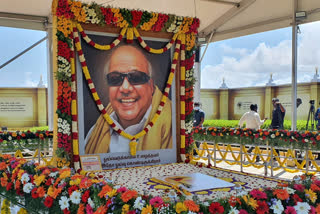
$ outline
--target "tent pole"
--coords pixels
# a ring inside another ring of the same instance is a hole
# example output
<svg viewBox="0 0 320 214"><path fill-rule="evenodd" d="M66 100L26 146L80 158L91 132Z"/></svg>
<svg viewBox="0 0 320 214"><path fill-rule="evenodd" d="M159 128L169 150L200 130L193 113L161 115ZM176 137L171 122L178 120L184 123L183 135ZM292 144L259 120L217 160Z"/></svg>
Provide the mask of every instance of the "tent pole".
<svg viewBox="0 0 320 214"><path fill-rule="evenodd" d="M194 93L194 102L200 102L200 98L201 82L201 66L200 57L201 49L200 44L198 47L197 45L195 56L195 64L194 68L195 68L194 76L196 80L195 82Z"/></svg>
<svg viewBox="0 0 320 214"><path fill-rule="evenodd" d="M293 0L292 28L292 107L291 105L292 110L291 125L291 130L296 130L297 120L297 100L296 102L297 96L297 24L295 14L297 10L298 4L298 0Z"/></svg>
<svg viewBox="0 0 320 214"><path fill-rule="evenodd" d="M52 48L52 25L50 24L46 24L47 37L48 37L46 45L47 45L47 69L47 80L48 88L47 86L48 98L48 113L47 111L48 117L48 127L51 132L53 129L53 119L54 115L53 108L54 103L53 88L54 75L53 70L53 60L52 53L53 55Z"/></svg>

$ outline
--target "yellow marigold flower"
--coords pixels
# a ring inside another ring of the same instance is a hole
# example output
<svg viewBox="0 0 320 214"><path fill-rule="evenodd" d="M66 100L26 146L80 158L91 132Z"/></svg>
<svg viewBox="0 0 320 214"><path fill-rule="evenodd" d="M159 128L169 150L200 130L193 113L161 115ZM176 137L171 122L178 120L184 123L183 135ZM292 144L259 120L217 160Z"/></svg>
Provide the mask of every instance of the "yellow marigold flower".
<svg viewBox="0 0 320 214"><path fill-rule="evenodd" d="M246 195L242 197L246 204L247 204L253 208L254 209L256 209L258 206L257 201L254 199L250 197L248 198Z"/></svg>
<svg viewBox="0 0 320 214"><path fill-rule="evenodd" d="M25 208L20 208L20 210L16 213L19 214L28 214L27 210L23 209Z"/></svg>
<svg viewBox="0 0 320 214"><path fill-rule="evenodd" d="M40 176L36 175L34 177L34 183L37 185L35 186L40 186L40 185L45 179L45 175L41 174Z"/></svg>
<svg viewBox="0 0 320 214"><path fill-rule="evenodd" d="M82 180L78 178L74 180L72 180L69 182L71 186L72 185L79 185L81 181Z"/></svg>
<svg viewBox="0 0 320 214"><path fill-rule="evenodd" d="M185 205L181 202L178 202L176 205L176 212L179 213L186 211L187 211L187 209Z"/></svg>
<svg viewBox="0 0 320 214"><path fill-rule="evenodd" d="M313 204L317 199L317 194L313 191L311 189L307 190L307 188L305 191L306 195L312 202Z"/></svg>
<svg viewBox="0 0 320 214"><path fill-rule="evenodd" d="M151 205L147 205L144 209L143 207L142 210L141 214L152 214L152 206Z"/></svg>
<svg viewBox="0 0 320 214"><path fill-rule="evenodd" d="M118 8L111 8L111 11L114 13L119 13L120 11L120 9Z"/></svg>
<svg viewBox="0 0 320 214"><path fill-rule="evenodd" d="M115 195L116 195L117 191L116 189L112 189L111 191L106 194L111 198Z"/></svg>
<svg viewBox="0 0 320 214"><path fill-rule="evenodd" d="M124 205L123 205L121 214L127 214L129 210L130 206L131 205L126 204Z"/></svg>
<svg viewBox="0 0 320 214"><path fill-rule="evenodd" d="M13 132L12 135L14 137L18 136L17 135L17 133Z"/></svg>
<svg viewBox="0 0 320 214"><path fill-rule="evenodd" d="M68 169L64 169L60 171L60 175L59 178L62 179L66 178L71 176L71 171L69 167Z"/></svg>
<svg viewBox="0 0 320 214"><path fill-rule="evenodd" d="M18 177L20 181L23 174L25 171L21 169L20 169L18 173Z"/></svg>

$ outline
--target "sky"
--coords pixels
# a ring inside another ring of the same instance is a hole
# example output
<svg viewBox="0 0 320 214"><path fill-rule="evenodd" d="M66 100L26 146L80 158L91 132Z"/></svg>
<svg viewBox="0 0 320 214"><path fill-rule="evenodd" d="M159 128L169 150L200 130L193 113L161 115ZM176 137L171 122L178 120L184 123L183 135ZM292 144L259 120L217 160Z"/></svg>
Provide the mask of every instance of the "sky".
<svg viewBox="0 0 320 214"><path fill-rule="evenodd" d="M220 88L223 77L227 86L231 88L258 86L264 86L268 81L272 72L274 84L287 84L291 83L291 27L277 30L260 33L232 39L216 42L210 44L201 63L201 88ZM41 75L46 86L47 84L47 56L46 41L42 43L17 59L0 70L0 87L37 87ZM320 22L315 22L307 24L300 25L301 34L298 34L298 68L297 70L298 82L310 82L315 73L315 67L320 67ZM46 32L40 31L20 29L4 27L0 27L0 34L6 36L1 36L0 45L0 66L4 63L45 36ZM200 48L204 51L205 47Z"/></svg>
<svg viewBox="0 0 320 214"><path fill-rule="evenodd" d="M227 40L216 42L210 44L201 63L201 88L220 88L224 77L226 85L230 88L258 86L265 86L269 79L271 73L275 84L287 84L291 83L291 40L291 28L284 28L278 30L270 31ZM298 34L298 48L297 79L298 83L303 82L310 82L315 73L315 67L320 68L320 22L314 22L308 24L300 25L301 34ZM202 55L206 47L201 47Z"/></svg>
<svg viewBox="0 0 320 214"><path fill-rule="evenodd" d="M44 41L38 45L15 60L1 69L0 70L0 87L35 87L38 85L41 74L44 84L47 85L47 54L46 41ZM0 66L24 50L40 40L46 36L46 32L42 31L20 29L16 28L0 27L0 33L1 37L0 44Z"/></svg>

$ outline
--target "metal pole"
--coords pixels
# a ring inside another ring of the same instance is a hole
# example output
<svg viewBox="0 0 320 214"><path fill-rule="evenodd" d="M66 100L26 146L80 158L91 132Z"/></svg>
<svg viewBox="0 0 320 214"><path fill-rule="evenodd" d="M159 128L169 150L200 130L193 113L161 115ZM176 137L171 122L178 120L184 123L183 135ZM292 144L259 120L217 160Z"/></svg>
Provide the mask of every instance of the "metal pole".
<svg viewBox="0 0 320 214"><path fill-rule="evenodd" d="M53 69L53 60L52 53L53 55L52 48L52 25L47 24L46 26L47 32L47 38L48 36L47 43L47 80L48 88L47 86L48 98L48 113L47 111L48 119L48 126L50 131L54 130L53 129L53 121L54 116L53 107L54 102L53 87L54 76Z"/></svg>
<svg viewBox="0 0 320 214"><path fill-rule="evenodd" d="M19 57L33 48L38 45L42 42L47 39L47 36L46 36L40 40L32 45L28 48L24 50L12 58L6 62L4 64L0 65L0 69L1 69L13 61Z"/></svg>
<svg viewBox="0 0 320 214"><path fill-rule="evenodd" d="M200 98L201 82L201 64L200 59L201 47L199 46L197 46L195 56L195 73L194 71L195 76L194 76L196 80L194 90L194 102L200 102Z"/></svg>
<svg viewBox="0 0 320 214"><path fill-rule="evenodd" d="M297 100L297 25L296 21L295 14L297 10L298 2L298 0L293 0L293 5L292 24L292 107L291 105L292 111L291 126L291 130L296 130L297 120L297 106L296 108L297 103L296 98Z"/></svg>

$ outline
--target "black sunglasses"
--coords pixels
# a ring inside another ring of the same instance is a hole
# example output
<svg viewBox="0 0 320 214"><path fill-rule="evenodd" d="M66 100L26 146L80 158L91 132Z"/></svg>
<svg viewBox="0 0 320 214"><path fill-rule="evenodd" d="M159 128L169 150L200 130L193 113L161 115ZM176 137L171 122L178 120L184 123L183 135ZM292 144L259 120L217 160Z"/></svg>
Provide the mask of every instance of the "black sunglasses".
<svg viewBox="0 0 320 214"><path fill-rule="evenodd" d="M127 78L130 84L135 85L139 85L147 83L150 79L150 75L149 77L146 73L139 71L134 71L126 73L121 73L116 71L114 72L108 73L106 76L108 85L111 86L121 86L124 80L124 78Z"/></svg>

